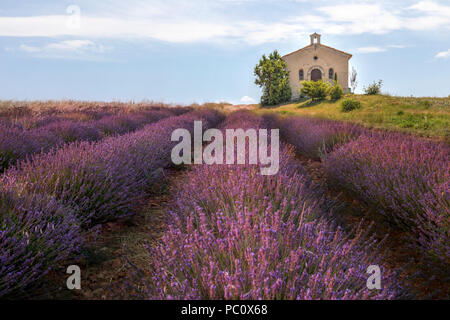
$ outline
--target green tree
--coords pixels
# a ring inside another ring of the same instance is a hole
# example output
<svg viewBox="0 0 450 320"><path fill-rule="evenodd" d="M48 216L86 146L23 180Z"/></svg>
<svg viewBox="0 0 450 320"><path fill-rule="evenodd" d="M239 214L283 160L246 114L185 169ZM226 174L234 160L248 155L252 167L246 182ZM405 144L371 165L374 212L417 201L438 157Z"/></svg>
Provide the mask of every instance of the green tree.
<svg viewBox="0 0 450 320"><path fill-rule="evenodd" d="M382 80L378 80L378 82L375 82L375 81L367 87L364 88L365 94L368 95L376 95L381 94L381 89L383 81Z"/></svg>
<svg viewBox="0 0 450 320"><path fill-rule="evenodd" d="M263 55L258 64L254 69L255 83L263 89L263 93L261 97L261 105L273 105L283 103L289 101L293 95L289 83L289 72L286 63L281 58L278 52L276 50L267 57Z"/></svg>
<svg viewBox="0 0 450 320"><path fill-rule="evenodd" d="M334 85L330 87L329 92L329 93L331 100L340 100L343 95L343 90L341 86L339 85L337 80L335 80L334 83Z"/></svg>
<svg viewBox="0 0 450 320"><path fill-rule="evenodd" d="M328 94L330 86L329 84L321 80L317 81L303 81L301 82L302 86L300 89L300 93L302 96L306 96L310 98L314 101L315 100L322 100L326 98Z"/></svg>

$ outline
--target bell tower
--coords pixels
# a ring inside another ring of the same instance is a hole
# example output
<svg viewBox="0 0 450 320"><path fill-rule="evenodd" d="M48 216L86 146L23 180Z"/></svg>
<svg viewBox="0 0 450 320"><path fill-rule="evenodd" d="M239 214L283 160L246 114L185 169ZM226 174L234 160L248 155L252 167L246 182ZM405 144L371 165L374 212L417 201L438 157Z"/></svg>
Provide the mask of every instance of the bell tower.
<svg viewBox="0 0 450 320"><path fill-rule="evenodd" d="M320 44L321 35L317 33L314 33L310 35L311 43L311 45Z"/></svg>

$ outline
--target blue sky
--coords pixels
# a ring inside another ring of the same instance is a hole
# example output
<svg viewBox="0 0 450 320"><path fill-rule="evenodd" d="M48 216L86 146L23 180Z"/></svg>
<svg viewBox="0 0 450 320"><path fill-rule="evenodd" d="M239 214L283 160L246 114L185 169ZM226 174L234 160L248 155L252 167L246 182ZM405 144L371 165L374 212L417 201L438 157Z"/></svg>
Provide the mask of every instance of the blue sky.
<svg viewBox="0 0 450 320"><path fill-rule="evenodd" d="M58 99L139 101L145 99L164 102L185 103L212 101L229 101L233 103L248 103L259 100L260 90L254 83L253 69L261 55L277 49L283 55L309 44L309 33L318 32L322 34L322 43L353 54L350 65L358 71L358 91L374 80L383 79L385 92L396 95L433 96L450 96L450 0L384 0L378 1L352 0L316 1L302 0L146 0L70 0L0 0L0 99L32 100L37 99Z"/></svg>

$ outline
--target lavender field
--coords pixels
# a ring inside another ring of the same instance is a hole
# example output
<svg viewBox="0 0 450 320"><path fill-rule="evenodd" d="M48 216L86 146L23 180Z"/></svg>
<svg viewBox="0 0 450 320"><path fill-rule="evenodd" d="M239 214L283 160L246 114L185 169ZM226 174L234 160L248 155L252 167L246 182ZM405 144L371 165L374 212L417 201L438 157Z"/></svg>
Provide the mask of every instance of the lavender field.
<svg viewBox="0 0 450 320"><path fill-rule="evenodd" d="M371 129L346 122L297 117L282 118L243 111L227 113L204 107L180 108L161 106L140 106L136 108L91 107L87 108L51 109L46 111L4 112L0 117L0 299L70 298L75 299L326 299L449 299L450 293L450 149L448 144L407 134ZM260 175L262 163L174 165L170 152L177 143L171 140L173 130L183 128L194 136L194 121L202 121L203 129L280 129L279 171L273 175ZM89 275L89 283L76 293L69 293L65 285L68 265L78 265ZM111 257L92 262L109 237L120 238L120 249L115 248ZM368 286L368 268L375 265L380 267L381 287L374 290ZM130 239L136 233L143 234L134 247ZM104 282L105 278L114 279L114 286ZM147 211L151 202L158 211Z"/></svg>

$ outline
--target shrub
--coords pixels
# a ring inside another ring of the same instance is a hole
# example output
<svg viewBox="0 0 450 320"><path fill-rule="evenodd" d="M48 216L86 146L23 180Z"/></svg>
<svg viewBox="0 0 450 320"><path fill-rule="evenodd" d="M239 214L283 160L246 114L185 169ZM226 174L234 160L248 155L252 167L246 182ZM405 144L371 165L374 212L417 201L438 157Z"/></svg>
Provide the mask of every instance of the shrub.
<svg viewBox="0 0 450 320"><path fill-rule="evenodd" d="M147 193L151 187L162 181L161 170L169 165L171 148L175 143L170 140L172 130L179 128L187 128L193 131L193 121L203 119L205 127L217 123L221 115L215 110L201 110L175 117L171 117L147 126L139 131L116 137L110 137L98 142L76 142L46 154L35 155L32 160L22 162L16 167L11 168L3 177L3 181L8 183L20 192L47 194L52 196L65 205L74 209L76 216L83 227L87 227L132 214L135 201Z"/></svg>
<svg viewBox="0 0 450 320"><path fill-rule="evenodd" d="M328 94L330 85L327 83L321 80L317 81L303 81L301 82L302 86L300 89L300 94L304 96L306 96L312 99L313 100L322 100L326 98Z"/></svg>
<svg viewBox="0 0 450 320"><path fill-rule="evenodd" d="M341 111L344 112L349 112L361 108L361 104L359 101L350 99L346 99L341 102Z"/></svg>
<svg viewBox="0 0 450 320"><path fill-rule="evenodd" d="M330 87L329 92L330 98L333 100L338 100L342 98L343 94L343 90L341 86L339 85L337 81L335 81L333 86Z"/></svg>
<svg viewBox="0 0 450 320"><path fill-rule="evenodd" d="M66 120L56 121L48 125L44 126L37 130L42 132L46 131L51 134L55 136L60 137L64 143L68 143L76 141L93 141L100 140L102 136L99 130L92 125L76 121Z"/></svg>
<svg viewBox="0 0 450 320"><path fill-rule="evenodd" d="M298 166L291 151L283 147L280 154L280 171L275 176L260 176L258 166L212 166L206 165L194 167L183 182L178 184L168 231L163 237L160 245L149 249L152 256L152 283L149 297L159 299L340 299L395 298L402 292L389 270L384 270L383 289L375 292L366 288L366 269L369 264L376 264L380 259L375 241L357 232L352 240L341 230L322 220L324 214L322 192L313 188ZM243 123L239 118L235 122L230 119L225 128L241 127ZM245 124L255 128L262 123L257 119L246 119Z"/></svg>
<svg viewBox="0 0 450 320"><path fill-rule="evenodd" d="M382 80L378 80L378 82L375 82L375 81L367 87L364 88L365 94L368 95L376 95L381 94Z"/></svg>
<svg viewBox="0 0 450 320"><path fill-rule="evenodd" d="M23 159L32 154L42 151L47 151L54 147L62 146L63 142L61 137L55 135L48 131L39 129L29 131L14 127L5 126L0 124L0 173L7 169L10 166L15 164L18 160Z"/></svg>
<svg viewBox="0 0 450 320"><path fill-rule="evenodd" d="M10 165L16 162L18 158L22 158L32 150L34 150L33 146L25 145L29 138L27 134L22 130L18 128L9 127L0 123L0 174Z"/></svg>
<svg viewBox="0 0 450 320"><path fill-rule="evenodd" d="M66 143L86 141L98 141L106 134L112 135L117 134L122 134L139 129L146 125L172 115L171 110L165 109L161 110L147 110L130 114L115 116L103 116L100 120L88 122L69 120L59 117L44 117L37 119L30 119L34 121L33 129L27 130L20 127L0 124L0 173L18 161L37 153L44 152L61 147ZM49 121L47 125L43 125L45 121Z"/></svg>
<svg viewBox="0 0 450 320"><path fill-rule="evenodd" d="M345 122L341 122L329 120L316 119L304 117L298 117L279 121L280 133L285 140L296 148L298 152L305 156L318 161L324 154L329 152L340 145L358 137L364 131L361 127L357 125Z"/></svg>
<svg viewBox="0 0 450 320"><path fill-rule="evenodd" d="M86 227L133 213L134 201L149 192L151 188L164 180L158 175L162 168L169 165L171 149L174 144L170 139L172 130L183 127L193 131L193 121L202 120L205 127L214 126L222 119L220 114L213 110L200 110L183 115L162 120L137 132L117 137L111 137L99 142L76 142L46 154L40 154L11 168L0 178L0 296L10 296L23 293L28 288L37 284L49 270L78 250L81 241L79 235L79 224Z"/></svg>
<svg viewBox="0 0 450 320"><path fill-rule="evenodd" d="M51 124L51 123L56 122L63 120L64 119L58 116L26 116L28 117L23 117L14 121L15 124L25 129L34 129Z"/></svg>
<svg viewBox="0 0 450 320"><path fill-rule="evenodd" d="M17 186L19 193L23 187L27 193L42 193L51 195L65 205L73 208L78 219L83 226L114 219L125 214L133 199L126 199L130 195L126 191L130 186L132 176L128 175L125 171L129 169L136 170L136 168L124 168L122 171L111 162L111 158L114 153L114 146L110 140L110 145L99 143L92 144L87 142L70 144L50 153L32 157L32 161L24 161L18 164L18 168L11 168L5 175L4 179L9 180L11 184ZM126 161L121 161L120 165L126 165ZM131 160L136 155L130 155Z"/></svg>
<svg viewBox="0 0 450 320"><path fill-rule="evenodd" d="M329 178L332 183L345 188L367 203L374 206L385 219L403 230L408 231L411 237L411 244L419 241L421 251L438 265L441 261L445 266L437 269L448 270L450 255L450 212L449 175L450 151L447 145L422 140L417 138L395 133L373 134L365 134L327 155L325 162L325 168Z"/></svg>
<svg viewBox="0 0 450 320"><path fill-rule="evenodd" d="M419 105L425 108L425 109L429 109L432 105L432 102L428 100L420 100L419 103Z"/></svg>
<svg viewBox="0 0 450 320"><path fill-rule="evenodd" d="M154 111L148 111L140 113L141 112L136 113L120 115L113 115L105 117L95 122L94 121L94 126L102 132L107 135L111 135L124 134L129 132L134 131L144 126L144 125L152 123L171 115L168 111L162 111L156 110Z"/></svg>
<svg viewBox="0 0 450 320"><path fill-rule="evenodd" d="M2 189L0 195L0 297L14 297L26 294L25 290L31 286L39 283L49 270L55 268L73 253L77 252L82 241L80 235L78 225L69 208L65 207L50 197L39 195L18 195L13 192Z"/></svg>

